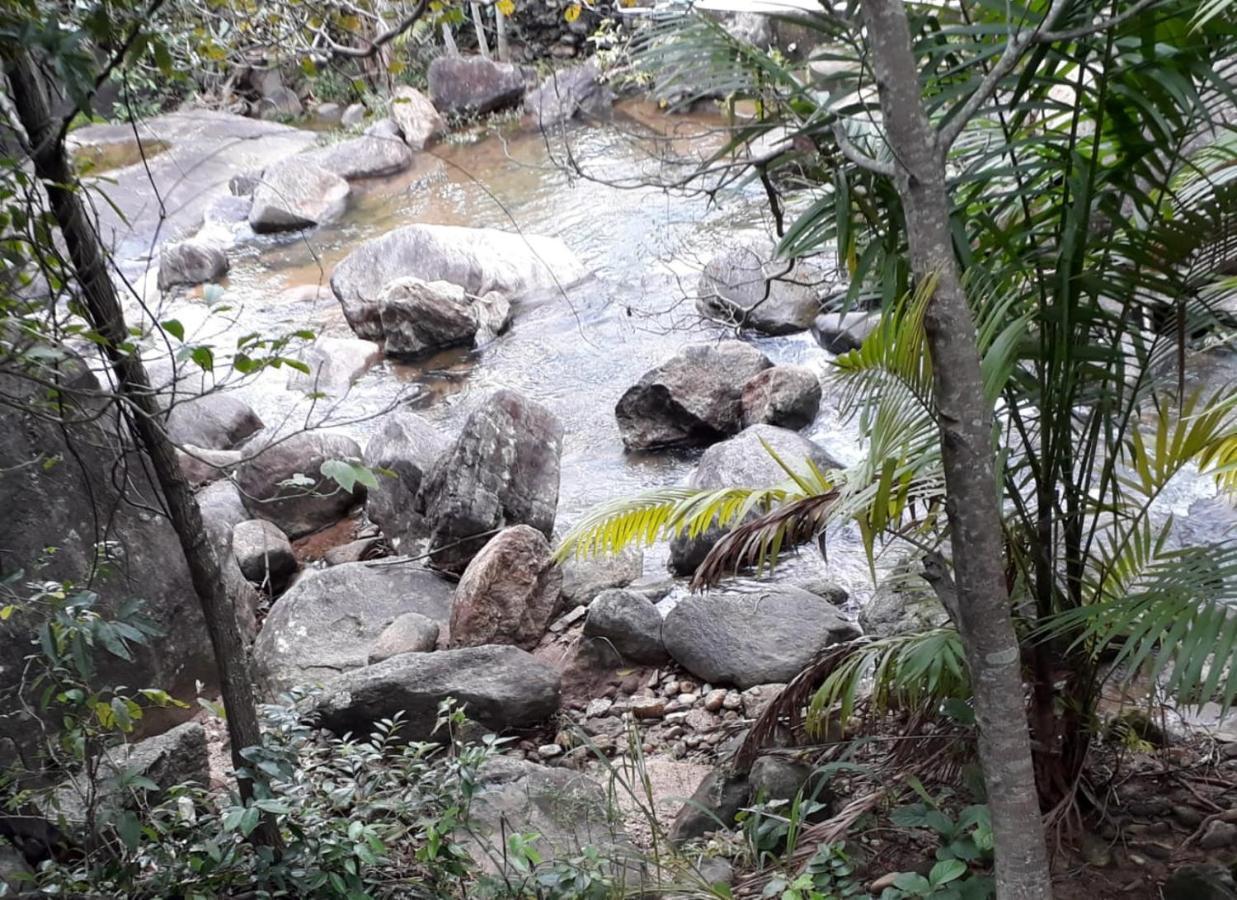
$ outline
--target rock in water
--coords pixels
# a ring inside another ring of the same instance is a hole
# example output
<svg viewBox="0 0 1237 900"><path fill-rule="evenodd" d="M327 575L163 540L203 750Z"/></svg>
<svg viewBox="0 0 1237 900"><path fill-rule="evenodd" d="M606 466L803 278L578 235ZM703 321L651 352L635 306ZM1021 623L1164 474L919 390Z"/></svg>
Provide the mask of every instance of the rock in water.
<svg viewBox="0 0 1237 900"><path fill-rule="evenodd" d="M879 325L880 313L874 312L853 311L846 313L827 313L817 316L813 321L812 332L818 343L829 352L839 354L858 348L870 333Z"/></svg>
<svg viewBox="0 0 1237 900"><path fill-rule="evenodd" d="M454 115L478 115L517 105L523 96L526 84L524 72L515 65L488 60L479 56L440 56L433 60L428 71L429 94L434 106L443 113Z"/></svg>
<svg viewBox="0 0 1237 900"><path fill-rule="evenodd" d="M401 278L389 283L379 296L378 305L386 352L390 355L412 357L450 347L472 345L479 325L472 309L472 303L462 287L442 281L428 283L416 278Z"/></svg>
<svg viewBox="0 0 1237 900"><path fill-rule="evenodd" d="M407 411L399 410L388 414L365 448L363 463L372 470L380 470L377 487L367 491L366 512L396 549L425 535L426 529L423 517L417 507L417 495L430 468L448 446L448 439L423 417Z"/></svg>
<svg viewBox="0 0 1237 900"><path fill-rule="evenodd" d="M858 636L858 629L823 598L792 586L769 585L750 592L714 591L707 596L692 595L672 608L663 625L663 640L671 656L694 675L711 684L733 684L742 689L772 682L787 682L807 666L821 649Z"/></svg>
<svg viewBox="0 0 1237 900"><path fill-rule="evenodd" d="M396 88L391 97L390 111L391 117L400 130L407 145L414 150L421 150L434 139L446 133L446 124L429 98L419 91L409 86L403 85Z"/></svg>
<svg viewBox="0 0 1237 900"><path fill-rule="evenodd" d="M274 603L254 647L255 672L271 694L298 685L324 682L344 672L366 666L376 642L389 626L403 614L414 613L444 625L450 613L452 588L449 584L410 560L390 558L377 565L361 561L307 572Z"/></svg>
<svg viewBox="0 0 1237 900"><path fill-rule="evenodd" d="M561 571L554 563L550 544L541 532L527 525L518 525L501 531L487 543L465 569L453 599L450 629L450 645L455 648L491 644L511 644L531 651L539 643L557 609L562 581Z"/></svg>
<svg viewBox="0 0 1237 900"><path fill-rule="evenodd" d="M294 370L290 373L287 382L288 389L310 393L340 396L346 394L353 384L382 359L382 348L374 342L353 338L320 337L300 353L300 359L309 369L308 373Z"/></svg>
<svg viewBox="0 0 1237 900"><path fill-rule="evenodd" d="M400 138L365 135L329 145L323 148L305 153L303 157L329 172L347 180L394 175L410 167L413 159L412 152Z"/></svg>
<svg viewBox="0 0 1237 900"><path fill-rule="evenodd" d="M193 285L217 280L227 273L229 268L227 257L221 249L210 244L194 240L186 240L176 243L165 243L160 247L158 281L159 290L164 290L177 285Z"/></svg>
<svg viewBox="0 0 1237 900"><path fill-rule="evenodd" d="M822 273L805 264L775 258L773 248L761 246L730 249L718 254L705 266L699 283L697 306L703 316L769 334L789 334L809 329L820 309L815 285L822 281Z"/></svg>
<svg viewBox="0 0 1237 900"><path fill-rule="evenodd" d="M461 574L495 530L518 524L530 525L549 538L557 509L563 429L558 419L545 407L506 389L495 392L469 417L455 443L437 461L422 487L418 502L429 525L433 566Z"/></svg>
<svg viewBox="0 0 1237 900"><path fill-rule="evenodd" d="M346 180L305 158L293 157L289 160L268 166L253 193L253 203L249 215L249 224L258 233L300 229L334 221L344 212L350 191Z"/></svg>
<svg viewBox="0 0 1237 900"><path fill-rule="evenodd" d="M613 94L607 86L601 83L599 67L594 59L567 69L554 71L535 89L528 92L524 99L524 110L534 126L545 127L562 124L578 115L588 118L598 118L608 113L613 103Z"/></svg>
<svg viewBox="0 0 1237 900"><path fill-rule="evenodd" d="M639 382L624 393L616 407L616 416L623 441L628 450L639 450L708 445L738 432L742 424L741 388L746 381L772 364L754 347L738 341L723 341L717 344L690 344L673 357L643 375Z"/></svg>
<svg viewBox="0 0 1237 900"><path fill-rule="evenodd" d="M418 224L403 227L359 245L335 267L330 284L352 329L359 337L381 341L383 332L379 299L387 284L399 278L414 277L426 282L444 281L458 286L470 295L481 296L493 291L511 299L554 294L583 280L588 272L562 241L556 238L512 233L493 229Z"/></svg>
<svg viewBox="0 0 1237 900"><path fill-rule="evenodd" d="M559 710L560 681L558 671L519 648L508 646L483 646L424 653L404 653L379 663L350 671L330 681L324 694L311 703L310 716L322 726L336 733L368 735L374 723L404 713L400 737L412 741L433 739L439 704L450 697L460 702L469 719L495 731L536 726Z"/></svg>
<svg viewBox="0 0 1237 900"><path fill-rule="evenodd" d="M312 431L293 434L287 438L245 447L247 458L237 470L237 480L246 506L252 515L275 523L293 540L335 523L345 516L349 509L364 499L364 487L358 484L349 492L321 473L322 464L331 460L359 460L362 452L358 444L347 436L325 432Z"/></svg>
<svg viewBox="0 0 1237 900"><path fill-rule="evenodd" d="M607 640L627 659L642 664L659 665L667 661L667 654L662 639L662 617L651 600L637 592L611 588L602 592L595 597L589 606L583 630L585 636Z"/></svg>
<svg viewBox="0 0 1237 900"><path fill-rule="evenodd" d="M822 394L820 381L812 371L802 366L780 365L765 370L752 377L743 387L741 397L744 427L762 423L794 430L805 428L813 422L819 410Z"/></svg>
<svg viewBox="0 0 1237 900"><path fill-rule="evenodd" d="M779 456L782 462L797 472L806 472L808 458L822 469L834 468L838 465L823 448L793 431L769 425L753 425L734 437L710 447L705 451L689 481L690 487L708 489L727 487L771 487L790 480L790 476L766 448L766 443ZM692 574L727 529L714 527L695 537L681 534L671 539L669 565L673 571L682 575Z"/></svg>

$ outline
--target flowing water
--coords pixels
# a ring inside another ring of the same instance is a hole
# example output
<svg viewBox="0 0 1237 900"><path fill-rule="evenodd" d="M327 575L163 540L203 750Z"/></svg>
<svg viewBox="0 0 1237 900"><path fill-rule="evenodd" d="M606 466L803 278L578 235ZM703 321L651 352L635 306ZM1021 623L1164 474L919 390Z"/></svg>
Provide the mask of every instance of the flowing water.
<svg viewBox="0 0 1237 900"><path fill-rule="evenodd" d="M285 389L285 374L273 371L241 390L270 427L290 427L312 419L337 424L363 445L377 414L396 403L407 404L453 435L476 404L498 387L510 387L552 408L566 427L557 531L561 533L597 502L683 481L699 453L624 453L614 417L614 404L628 386L687 342L725 336L719 328L700 322L692 302L699 270L714 252L768 229L766 203L759 185L729 188L713 196L661 189L650 182L684 174L673 160L691 162L720 141L710 119L664 117L646 105L623 105L610 125L576 129L560 140L522 132L437 146L401 176L355 184L351 209L341 224L314 232L244 243L231 252L232 266L222 299L232 309L201 329L225 338L252 330L268 334L307 326L333 336L352 336L326 283L335 264L359 242L414 222L496 227L560 237L593 272L593 277L562 295L536 304L517 305L512 329L482 349L445 352L413 366L387 360L375 366L339 402L312 401ZM830 559L823 565L812 550L797 565L834 579L860 598L871 591L870 574L855 531L843 529L831 537ZM1192 527L1208 534L1232 525L1234 510L1197 476L1175 490L1167 505L1177 512L1206 507L1202 520L1191 518ZM805 433L846 464L862 453L853 425L842 422L826 388L821 413ZM830 357L807 335L750 339L776 363L798 363L826 375ZM199 291L170 311L186 322L202 320L206 310ZM1211 380L1234 377L1237 367L1231 355L1211 363ZM646 573L658 573L665 555L654 551L646 558ZM659 130L655 139L644 130L649 123Z"/></svg>

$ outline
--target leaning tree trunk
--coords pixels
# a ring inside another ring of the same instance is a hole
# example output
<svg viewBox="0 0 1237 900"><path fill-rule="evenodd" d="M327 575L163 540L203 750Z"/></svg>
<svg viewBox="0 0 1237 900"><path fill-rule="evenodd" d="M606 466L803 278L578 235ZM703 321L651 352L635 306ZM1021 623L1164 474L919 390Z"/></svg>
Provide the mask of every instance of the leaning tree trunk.
<svg viewBox="0 0 1237 900"><path fill-rule="evenodd" d="M484 20L481 9L478 3L472 2L470 5L472 21L475 29L479 52L486 59L490 59L490 52L484 26Z"/></svg>
<svg viewBox="0 0 1237 900"><path fill-rule="evenodd" d="M924 109L903 0L862 0L886 134L895 164L896 182L904 205L912 268L918 280L936 276L938 285L925 314L925 330L932 362L958 601L958 626L970 669L979 735L979 750L995 837L997 896L1003 900L1046 900L1051 897L1048 861L1031 754L1018 641L1014 631L1004 569L1002 528L994 468L993 422L984 395L975 329L954 252L951 228L951 202L946 181L945 154Z"/></svg>
<svg viewBox="0 0 1237 900"><path fill-rule="evenodd" d="M35 173L45 187L53 215L60 228L81 289L90 325L100 336L124 398L133 410L130 420L140 444L149 457L172 524L178 536L202 610L215 657L226 715L234 767L248 766L240 751L260 744L261 735L244 643L232 603L227 595L216 555L208 540L198 504L177 463L174 447L163 428L161 413L140 354L123 349L130 338L99 237L74 187L75 177L69 165L59 131L59 119L51 114L42 78L29 52L19 50L7 61L6 70L14 105L30 142ZM279 837L270 822L264 822L255 833L257 841L276 846ZM242 777L237 785L245 802L253 798L253 784Z"/></svg>
<svg viewBox="0 0 1237 900"><path fill-rule="evenodd" d="M496 46L498 58L501 62L510 62L510 54L507 24L507 18L500 4L494 4L496 36Z"/></svg>

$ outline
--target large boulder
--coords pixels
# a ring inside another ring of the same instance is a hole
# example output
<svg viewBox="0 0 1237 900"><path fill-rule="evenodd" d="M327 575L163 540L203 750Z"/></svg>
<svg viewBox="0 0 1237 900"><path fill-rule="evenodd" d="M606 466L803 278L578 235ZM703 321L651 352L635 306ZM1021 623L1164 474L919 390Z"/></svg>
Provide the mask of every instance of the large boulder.
<svg viewBox="0 0 1237 900"><path fill-rule="evenodd" d="M836 643L857 637L860 632L826 599L792 586L756 585L749 591L730 590L690 596L677 604L665 619L662 635L667 650L675 660L694 675L711 684L733 684L743 689L772 682L787 682L809 664L818 652Z"/></svg>
<svg viewBox="0 0 1237 900"><path fill-rule="evenodd" d="M819 311L816 285L822 280L822 274L806 264L776 259L772 247L734 247L719 253L704 267L698 287L697 306L703 316L768 334L790 334L808 329Z"/></svg>
<svg viewBox="0 0 1237 900"><path fill-rule="evenodd" d="M197 447L189 444L183 444L176 448L176 457L179 468L192 487L197 487L215 481L231 473L243 459L243 453L238 450L215 450Z"/></svg>
<svg viewBox="0 0 1237 900"><path fill-rule="evenodd" d="M285 161L271 165L264 172L253 193L253 203L249 215L249 222L254 231L261 233L300 229L334 221L340 217L346 208L350 190L347 180L302 157L293 157Z"/></svg>
<svg viewBox="0 0 1237 900"><path fill-rule="evenodd" d="M423 417L406 410L399 410L388 414L365 448L363 460L365 466L378 473L378 486L367 491L366 512L370 520L379 526L391 545L398 549L427 533L424 518L417 506L417 495L430 468L448 446L448 439Z"/></svg>
<svg viewBox="0 0 1237 900"><path fill-rule="evenodd" d="M347 393L351 386L382 358L382 348L374 342L355 338L319 337L301 352L299 359L308 368L308 372L292 370L287 381L287 389L309 393L339 396Z"/></svg>
<svg viewBox="0 0 1237 900"><path fill-rule="evenodd" d="M625 587L642 576L644 563L643 554L638 548L630 547L616 554L601 554L588 557L570 556L560 564L563 573L562 596L564 605L569 608L586 605L605 589Z"/></svg>
<svg viewBox="0 0 1237 900"><path fill-rule="evenodd" d="M691 344L665 362L644 374L638 383L625 392L616 406L616 417L624 445L629 451L707 445L738 432L742 426L741 388L750 378L771 365L770 361L754 347L740 341L723 341L716 344Z"/></svg>
<svg viewBox="0 0 1237 900"><path fill-rule="evenodd" d="M599 118L608 113L613 103L613 93L601 80L600 70L595 60L591 59L584 63L570 68L553 71L538 87L525 94L524 110L533 125L540 127L559 125L579 115L584 118Z"/></svg>
<svg viewBox="0 0 1237 900"><path fill-rule="evenodd" d="M466 568L453 598L450 627L450 646L455 647L477 646L489 644L510 644L530 650L536 648L558 607L562 578L545 535L528 525L516 525L501 532L488 542Z"/></svg>
<svg viewBox="0 0 1237 900"><path fill-rule="evenodd" d="M167 411L166 428L168 436L175 444L186 444L206 449L221 450L233 448L263 427L263 422L248 403L233 395L219 391L213 391L200 396L178 395Z"/></svg>
<svg viewBox="0 0 1237 900"><path fill-rule="evenodd" d="M844 313L833 312L821 314L814 319L812 326L812 334L823 348L832 353L841 354L858 348L879 324L881 315L877 312L852 311Z"/></svg>
<svg viewBox="0 0 1237 900"><path fill-rule="evenodd" d="M785 464L797 472L806 472L808 459L821 468L834 468L838 465L823 448L793 431L769 425L753 425L734 437L710 447L703 454L689 481L689 487L711 489L730 487L771 487L790 480L789 474L765 448L766 443ZM714 527L694 537L683 534L671 539L669 565L676 573L684 575L693 573L726 530Z"/></svg>
<svg viewBox="0 0 1237 900"><path fill-rule="evenodd" d="M705 775L691 796L683 805L673 822L668 836L671 842L677 846L716 831L730 829L735 823L736 817L743 808L749 805L752 795L751 785L746 775L719 766Z"/></svg>
<svg viewBox="0 0 1237 900"><path fill-rule="evenodd" d="M433 739L440 704L450 697L459 702L470 719L495 732L534 726L554 715L559 709L560 678L557 670L513 646L484 646L424 653L403 653L376 664L349 671L331 681L323 694L312 703L310 714L315 722L336 733L367 734L375 723L403 713L400 737L412 741Z"/></svg>
<svg viewBox="0 0 1237 900"><path fill-rule="evenodd" d="M350 492L320 471L324 463L334 460L361 460L361 447L348 436L327 432L311 431L296 433L288 437L245 447L247 459L237 468L236 477L246 506L252 516L274 522L293 540L340 521L351 508L364 499L364 487L357 483Z"/></svg>
<svg viewBox="0 0 1237 900"><path fill-rule="evenodd" d="M481 296L493 291L511 299L556 293L582 280L588 272L559 238L520 234L485 228L416 224L406 226L360 244L335 267L330 284L352 329L359 337L379 341L383 335L379 299L385 287L397 278L414 277L426 282L444 281L457 285L470 295Z"/></svg>
<svg viewBox="0 0 1237 900"><path fill-rule="evenodd" d="M390 558L378 563L357 562L307 572L273 604L253 649L256 674L269 691L276 692L298 685L325 682L341 673L366 666L376 642L398 617L414 612L444 626L450 613L451 585L410 560Z"/></svg>
<svg viewBox="0 0 1237 900"><path fill-rule="evenodd" d="M641 664L662 665L668 658L662 639L663 620L653 602L643 594L623 589L609 589L598 594L589 606L583 629L584 636L606 640L625 658Z"/></svg>
<svg viewBox="0 0 1237 900"><path fill-rule="evenodd" d="M160 247L158 276L157 281L160 291L178 285L193 285L217 280L227 273L229 268L227 257L218 247L202 241L187 240L173 243L165 243Z"/></svg>
<svg viewBox="0 0 1237 900"><path fill-rule="evenodd" d="M496 529L526 523L550 538L557 509L563 429L561 422L545 407L507 389L495 392L469 417L453 445L438 459L422 486L418 504L428 519L433 566L460 574Z"/></svg>
<svg viewBox="0 0 1237 900"><path fill-rule="evenodd" d="M428 72L429 94L434 106L442 113L453 115L478 115L517 105L523 96L526 84L525 73L513 64L492 61L479 56L440 56L431 63Z"/></svg>
<svg viewBox="0 0 1237 900"><path fill-rule="evenodd" d="M391 95L390 115L399 129L407 145L414 150L421 150L434 139L446 133L446 123L433 104L423 93L409 86L398 86Z"/></svg>
<svg viewBox="0 0 1237 900"><path fill-rule="evenodd" d="M406 277L390 282L379 295L378 306L386 353L393 356L413 357L451 347L472 345L478 329L478 323L472 309L473 305L463 288L447 282L426 282L414 277Z"/></svg>
<svg viewBox="0 0 1237 900"><path fill-rule="evenodd" d="M232 552L243 575L252 583L269 586L272 591L279 591L297 570L298 563L286 535L273 523L260 519L252 519L241 522L234 526L232 534Z"/></svg>
<svg viewBox="0 0 1237 900"><path fill-rule="evenodd" d="M760 372L745 383L741 393L742 414L744 427L762 423L794 430L805 428L813 422L819 410L822 394L820 382L815 373L805 367L790 365L778 365Z"/></svg>
<svg viewBox="0 0 1237 900"><path fill-rule="evenodd" d="M364 135L335 143L303 155L307 159L323 169L349 181L357 179L395 175L410 167L413 160L413 153L401 139Z"/></svg>

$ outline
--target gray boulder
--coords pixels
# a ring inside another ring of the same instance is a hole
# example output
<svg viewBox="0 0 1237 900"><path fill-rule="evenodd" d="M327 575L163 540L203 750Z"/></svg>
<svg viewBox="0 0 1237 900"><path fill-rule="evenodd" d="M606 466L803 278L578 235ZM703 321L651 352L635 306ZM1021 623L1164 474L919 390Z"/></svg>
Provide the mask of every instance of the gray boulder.
<svg viewBox="0 0 1237 900"><path fill-rule="evenodd" d="M426 282L444 281L458 286L471 296L481 296L493 291L512 299L555 294L583 280L587 272L572 252L557 238L520 234L485 228L415 224L396 229L378 238L363 242L337 265L331 277L331 286L353 331L361 338L381 341L383 332L379 299L387 285L398 278L414 277Z"/></svg>
<svg viewBox="0 0 1237 900"><path fill-rule="evenodd" d="M668 658L662 639L662 617L651 600L642 594L622 589L609 589L598 594L589 606L583 629L585 636L606 640L625 658L641 664L658 665L665 663Z"/></svg>
<svg viewBox="0 0 1237 900"><path fill-rule="evenodd" d="M161 291L180 285L192 285L219 280L229 271L228 259L221 249L211 244L190 239L161 245L159 257L158 286Z"/></svg>
<svg viewBox="0 0 1237 900"><path fill-rule="evenodd" d="M428 72L429 97L439 112L451 115L480 115L516 105L521 101L525 88L525 74L519 67L508 63L495 62L479 56L440 56L431 63Z"/></svg>
<svg viewBox="0 0 1237 900"><path fill-rule="evenodd" d="M298 432L284 439L245 446L247 458L238 468L236 475L245 505L252 515L275 523L293 540L340 521L352 507L364 499L364 487L358 484L349 492L320 472L324 463L331 460L361 460L361 448L348 436L326 432Z"/></svg>
<svg viewBox="0 0 1237 900"><path fill-rule="evenodd" d="M410 560L392 558L379 563L351 563L306 572L272 606L254 648L255 671L259 679L272 694L296 685L327 681L341 673L367 666L372 648L386 629L400 616L412 612L444 625L449 617L452 586Z"/></svg>
<svg viewBox="0 0 1237 900"><path fill-rule="evenodd" d="M403 134L399 126L393 118L384 118L376 121L367 126L363 132L366 135L386 139L393 139L404 140Z"/></svg>
<svg viewBox="0 0 1237 900"><path fill-rule="evenodd" d="M233 531L236 525L251 518L242 501L239 490L231 480L220 480L207 485L197 492L196 496L206 532L219 558L224 559L232 557L231 544Z"/></svg>
<svg viewBox="0 0 1237 900"><path fill-rule="evenodd" d="M468 346L472 344L479 325L472 310L472 303L463 289L456 285L441 281L428 283L416 278L407 277L394 280L385 287L378 299L379 314L386 351L389 355L412 357L454 346Z"/></svg>
<svg viewBox="0 0 1237 900"><path fill-rule="evenodd" d="M871 598L858 612L858 621L865 634L876 639L918 632L948 625L950 616L926 580L918 575L907 572L904 567L898 567L878 587Z"/></svg>
<svg viewBox="0 0 1237 900"><path fill-rule="evenodd" d="M461 574L494 530L522 523L533 527L549 538L552 532L558 499L563 426L546 407L505 388L494 393L470 415L455 443L437 460L421 489L417 506L424 511L429 528L433 566Z"/></svg>
<svg viewBox="0 0 1237 900"><path fill-rule="evenodd" d="M823 396L819 379L811 370L801 366L778 365L760 372L745 383L741 395L743 427L764 423L794 430L805 428L815 420Z"/></svg>
<svg viewBox="0 0 1237 900"><path fill-rule="evenodd" d="M291 545L286 536L273 523L259 519L250 519L235 525L232 534L232 552L243 575L251 582L261 585L269 585L273 591L280 590L299 567Z"/></svg>
<svg viewBox="0 0 1237 900"><path fill-rule="evenodd" d="M704 267L698 287L697 308L706 317L768 334L790 334L808 329L820 310L816 286L822 279L822 273L806 263L776 259L771 246L729 248L716 256Z"/></svg>
<svg viewBox="0 0 1237 900"><path fill-rule="evenodd" d="M271 120L283 120L297 118L303 114L304 108L299 96L293 90L281 85L266 93L259 101L257 107L260 118Z"/></svg>
<svg viewBox="0 0 1237 900"><path fill-rule="evenodd" d="M301 229L335 221L345 212L350 189L347 181L302 156L271 165L264 172L253 192L253 203L249 215L249 222L254 231L259 233Z"/></svg>
<svg viewBox="0 0 1237 900"><path fill-rule="evenodd" d="M787 682L809 664L818 652L833 644L856 637L859 632L828 600L794 587L772 585L746 592L715 591L705 596L695 594L678 603L665 619L662 632L664 643L671 656L692 674L711 684L733 684L742 689L772 682Z"/></svg>
<svg viewBox="0 0 1237 900"><path fill-rule="evenodd" d="M354 103L347 106L341 117L340 124L345 128L356 128L364 122L367 114L367 110L363 103Z"/></svg>
<svg viewBox="0 0 1237 900"><path fill-rule="evenodd" d="M874 312L853 311L845 313L824 313L815 318L812 325L812 334L823 348L832 353L839 354L858 348L866 338L879 324L881 314Z"/></svg>
<svg viewBox="0 0 1237 900"><path fill-rule="evenodd" d="M391 95L390 114L408 146L414 150L421 150L434 139L446 133L446 124L432 102L421 92L409 86L398 86Z"/></svg>
<svg viewBox="0 0 1237 900"><path fill-rule="evenodd" d="M168 437L176 444L186 444L201 448L217 450L231 449L261 429L264 424L248 403L233 395L218 391L213 391L196 397L179 395L167 413L166 426Z"/></svg>
<svg viewBox="0 0 1237 900"><path fill-rule="evenodd" d="M1196 863L1179 866L1163 885L1162 900L1237 900L1237 881L1229 868L1215 863Z"/></svg>
<svg viewBox="0 0 1237 900"><path fill-rule="evenodd" d="M317 150L307 152L302 156L323 169L349 181L357 179L388 176L404 171L411 166L413 158L412 152L404 142L398 138L364 135L332 144Z"/></svg>
<svg viewBox="0 0 1237 900"><path fill-rule="evenodd" d="M524 100L524 110L534 126L541 127L559 125L578 116L588 119L595 119L607 115L613 104L613 92L601 81L600 70L595 60L590 60L580 65L554 71L537 87L526 94Z"/></svg>
<svg viewBox="0 0 1237 900"><path fill-rule="evenodd" d="M605 589L625 587L638 579L643 575L643 553L637 548L630 547L617 554L603 554L590 557L569 557L560 564L563 574L562 597L566 608L585 605Z"/></svg>
<svg viewBox="0 0 1237 900"><path fill-rule="evenodd" d="M217 480L230 474L243 459L243 452L236 450L215 450L184 444L176 449L177 462L182 473L192 486L197 487Z"/></svg>
<svg viewBox="0 0 1237 900"><path fill-rule="evenodd" d="M551 548L544 534L529 525L516 525L495 535L469 563L461 578L452 602L450 629L450 645L455 648L491 644L510 644L530 650L536 647L557 610L562 579L561 572L554 563Z"/></svg>
<svg viewBox="0 0 1237 900"><path fill-rule="evenodd" d="M339 396L346 394L353 384L382 359L382 348L374 342L353 338L319 337L301 352L299 358L309 369L309 373L292 370L287 379L288 390Z"/></svg>
<svg viewBox="0 0 1237 900"><path fill-rule="evenodd" d="M432 651L436 647L440 632L439 623L419 613L406 613L399 616L380 634L371 647L368 656L368 664L374 664L403 653Z"/></svg>
<svg viewBox="0 0 1237 900"><path fill-rule="evenodd" d="M708 445L738 432L742 426L741 388L750 378L772 365L768 359L752 346L738 341L723 341L717 344L690 344L673 357L643 375L639 382L624 393L616 407L616 418L625 447L629 450L639 450Z"/></svg>
<svg viewBox="0 0 1237 900"><path fill-rule="evenodd" d="M823 448L793 431L770 425L752 425L735 437L709 447L703 454L689 481L689 486L704 489L728 487L771 487L790 480L790 476L765 448L765 444L772 448L786 465L798 472L807 471L806 460L810 459L820 468L834 468L838 465ZM669 567L681 576L693 573L727 529L714 527L693 538L683 533L670 541Z"/></svg>
<svg viewBox="0 0 1237 900"><path fill-rule="evenodd" d="M513 646L484 646L424 653L404 653L379 663L350 671L330 681L324 694L313 702L309 711L312 720L335 733L368 734L374 723L402 712L405 719L399 736L411 741L433 739L439 704L450 697L459 702L470 719L495 732L534 726L554 715L559 709L560 678L557 670Z"/></svg>
<svg viewBox="0 0 1237 900"><path fill-rule="evenodd" d="M378 487L368 490L366 500L366 513L370 520L379 526L390 543L398 549L426 534L424 518L417 506L417 495L430 468L448 446L448 439L423 417L405 410L398 410L387 415L365 448L363 462L369 468L378 472Z"/></svg>
<svg viewBox="0 0 1237 900"><path fill-rule="evenodd" d="M746 776L718 767L707 774L681 809L672 823L669 835L670 841L677 846L720 829L724 830L732 827L739 812L750 803L751 788Z"/></svg>
<svg viewBox="0 0 1237 900"><path fill-rule="evenodd" d="M336 125L341 124L343 109L338 103L330 102L317 103L313 108L313 114L320 122L330 125Z"/></svg>

